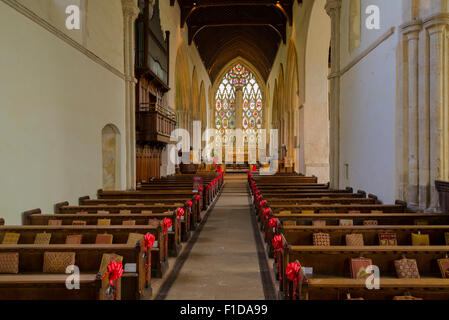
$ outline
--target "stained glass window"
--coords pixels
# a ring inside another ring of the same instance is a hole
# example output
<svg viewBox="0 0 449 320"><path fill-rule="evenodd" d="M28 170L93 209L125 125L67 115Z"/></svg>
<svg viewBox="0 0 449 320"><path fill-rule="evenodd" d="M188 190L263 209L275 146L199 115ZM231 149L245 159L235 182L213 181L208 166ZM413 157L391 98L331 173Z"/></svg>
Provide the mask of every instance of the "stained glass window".
<svg viewBox="0 0 449 320"><path fill-rule="evenodd" d="M261 129L263 124L263 106L262 93L256 79L253 74L246 69L243 65L237 64L225 75L217 91L216 96L215 121L216 127L223 139L223 143L227 143L229 138L226 130L236 128L235 122L236 88L242 88L243 93L242 110L242 121L241 128L249 134L252 130Z"/></svg>

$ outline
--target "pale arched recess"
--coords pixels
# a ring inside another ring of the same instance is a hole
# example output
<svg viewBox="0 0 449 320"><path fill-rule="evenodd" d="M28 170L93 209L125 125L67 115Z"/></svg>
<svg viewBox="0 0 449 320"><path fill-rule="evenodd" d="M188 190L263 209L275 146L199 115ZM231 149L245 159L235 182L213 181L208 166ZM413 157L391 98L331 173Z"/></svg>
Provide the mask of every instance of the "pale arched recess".
<svg viewBox="0 0 449 320"><path fill-rule="evenodd" d="M192 92L191 96L192 104L192 112L193 120L198 120L200 119L199 112L199 90L198 77L196 68L194 68L192 79Z"/></svg>
<svg viewBox="0 0 449 320"><path fill-rule="evenodd" d="M306 175L316 175L321 182L329 182L329 107L328 103L329 97L328 81L329 65L329 50L331 35L331 24L330 19L325 10L326 0L316 0L313 5L309 22L306 45L305 70L305 90L303 118L304 118L303 130L304 134L304 156Z"/></svg>
<svg viewBox="0 0 449 320"><path fill-rule="evenodd" d="M103 182L103 190L111 190L120 189L120 169L121 165L120 152L121 138L120 133L117 127L112 124L107 124L102 130L102 160Z"/></svg>
<svg viewBox="0 0 449 320"><path fill-rule="evenodd" d="M199 111L200 115L199 116L199 120L201 121L202 129L202 133L207 127L207 105L205 87L203 80L200 85L199 102Z"/></svg>
<svg viewBox="0 0 449 320"><path fill-rule="evenodd" d="M303 117L300 113L304 112L299 108L299 91L298 68L296 48L294 42L290 41L288 48L287 59L287 72L285 78L285 106L283 115L287 120L286 126L287 132L286 142L287 148L287 154L289 158L294 165L295 171L305 174L304 157L304 150Z"/></svg>
<svg viewBox="0 0 449 320"><path fill-rule="evenodd" d="M185 46L184 44L181 44L179 48L177 53L175 75L175 84L176 88L175 95L175 107L177 118L177 124L178 128L182 128L187 130L191 133L191 123L192 117L191 110L192 112L191 105L192 101L191 96L191 79L189 70L189 62Z"/></svg>
<svg viewBox="0 0 449 320"><path fill-rule="evenodd" d="M280 158L279 160L283 161L286 154L284 151L284 147L287 147L286 137L287 139L288 134L286 125L287 121L286 117L283 116L285 111L285 107L284 103L285 99L284 94L284 68L282 64L280 64L278 78L277 77L278 82L277 91L277 118L279 133L278 132L279 138L279 146L278 144L280 154Z"/></svg>

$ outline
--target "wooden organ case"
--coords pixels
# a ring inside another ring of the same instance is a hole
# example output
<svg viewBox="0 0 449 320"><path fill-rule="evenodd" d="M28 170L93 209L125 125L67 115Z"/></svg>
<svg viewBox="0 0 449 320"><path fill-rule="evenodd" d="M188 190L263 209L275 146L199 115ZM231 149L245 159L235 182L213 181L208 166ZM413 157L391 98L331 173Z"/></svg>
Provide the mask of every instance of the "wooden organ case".
<svg viewBox="0 0 449 320"><path fill-rule="evenodd" d="M176 125L175 113L165 104L164 94L170 90L169 85L169 42L170 34L167 30L164 36L160 23L159 0L155 1L153 6L149 0L139 0L140 13L136 23L135 73L138 81L136 87L136 183L146 182L153 178L160 178L161 153L170 141L170 136Z"/></svg>

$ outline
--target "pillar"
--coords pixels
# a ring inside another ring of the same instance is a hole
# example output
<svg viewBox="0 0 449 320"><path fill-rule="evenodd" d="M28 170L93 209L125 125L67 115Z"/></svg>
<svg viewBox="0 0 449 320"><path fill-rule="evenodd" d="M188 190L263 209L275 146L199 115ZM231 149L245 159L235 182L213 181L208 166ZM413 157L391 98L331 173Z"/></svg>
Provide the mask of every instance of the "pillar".
<svg viewBox="0 0 449 320"><path fill-rule="evenodd" d="M332 188L339 188L340 154L340 73L340 27L341 5L341 0L327 0L325 8L327 13L331 19L331 73L329 77L330 81L330 100L329 104L330 118L330 184Z"/></svg>
<svg viewBox="0 0 449 320"><path fill-rule="evenodd" d="M418 20L416 23L410 24L403 28L406 43L407 53L408 87L407 85L408 109L408 129L407 133L408 139L408 172L407 195L407 200L411 206L419 207L419 132L420 128L419 123L419 35L421 28L421 24Z"/></svg>
<svg viewBox="0 0 449 320"><path fill-rule="evenodd" d="M449 25L449 14L438 14L427 19L424 24L428 34L428 59L429 63L428 78L429 106L430 134L430 181L431 185L430 192L430 210L438 210L439 206L438 199L438 193L435 187L435 180L447 179L447 160L447 152L447 129L447 119L444 118L448 111L447 84L447 60L448 56L447 39L448 34L447 29Z"/></svg>
<svg viewBox="0 0 449 320"><path fill-rule="evenodd" d="M134 51L134 31L135 21L139 14L139 9L135 0L122 0L122 5L124 21L124 60L125 88L125 123L126 155L126 189L130 190L134 190L136 186L136 154L135 111L135 86L137 82L135 78L134 71L135 64L134 61L135 56Z"/></svg>

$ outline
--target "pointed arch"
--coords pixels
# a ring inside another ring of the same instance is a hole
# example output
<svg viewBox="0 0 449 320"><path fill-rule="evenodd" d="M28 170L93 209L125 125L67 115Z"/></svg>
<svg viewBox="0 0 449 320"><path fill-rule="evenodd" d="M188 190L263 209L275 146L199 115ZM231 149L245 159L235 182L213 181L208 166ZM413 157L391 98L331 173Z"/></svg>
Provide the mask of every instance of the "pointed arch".
<svg viewBox="0 0 449 320"><path fill-rule="evenodd" d="M186 49L184 44L181 44L178 49L177 54L175 71L176 83L175 82L176 90L176 101L175 106L176 110L180 110L184 111L190 109L191 99L191 84L189 63Z"/></svg>
<svg viewBox="0 0 449 320"><path fill-rule="evenodd" d="M207 129L207 105L206 94L204 82L203 80L200 85L199 96L199 111L200 115L199 120L201 120L202 126L202 132L206 127Z"/></svg>
<svg viewBox="0 0 449 320"><path fill-rule="evenodd" d="M178 49L177 54L175 72L175 108L177 119L177 125L179 128L183 128L190 131L191 125L191 102L192 104L191 95L191 80L188 56L187 55L187 51L183 42Z"/></svg>
<svg viewBox="0 0 449 320"><path fill-rule="evenodd" d="M193 71L192 80L192 90L191 94L192 106L192 110L193 120L199 120L199 91L198 76L196 66Z"/></svg>
<svg viewBox="0 0 449 320"><path fill-rule="evenodd" d="M260 129L266 127L263 117L265 112L266 94L265 83L260 73L251 63L240 57L232 60L222 69L213 86L213 104L211 104L211 111L213 110L214 118L214 124L212 127L218 130L223 137L225 144L229 139L227 129L241 128L248 133L250 129ZM229 78L230 74L236 70L236 66L247 75L246 82L243 86L242 97L242 101L238 101L236 87Z"/></svg>
<svg viewBox="0 0 449 320"><path fill-rule="evenodd" d="M292 161L297 172L305 174L304 151L304 110L299 108L299 89L298 66L298 58L295 44L293 39L291 39L288 46L287 57L287 71L285 81L285 104L284 115L287 117L288 121L286 128L288 135L286 140L287 148L287 155Z"/></svg>
<svg viewBox="0 0 449 320"><path fill-rule="evenodd" d="M278 93L279 95L278 86L278 81L276 78L273 93L273 99L271 111L271 124L272 128L274 128L279 129L278 122L279 118L278 113L279 113L278 108L279 107L278 102Z"/></svg>
<svg viewBox="0 0 449 320"><path fill-rule="evenodd" d="M215 93L223 78L229 70L233 67L238 64L245 66L248 70L250 72L255 76L257 82L258 82L262 92L263 96L265 95L265 83L264 79L261 74L255 66L247 60L241 57L236 57L228 63L223 68L218 75L218 76L215 81L213 87L213 93L214 91Z"/></svg>

